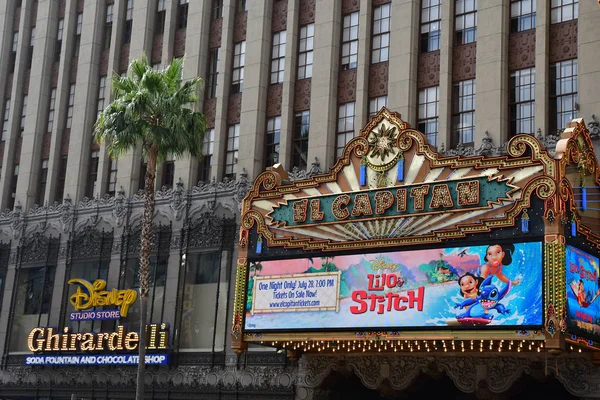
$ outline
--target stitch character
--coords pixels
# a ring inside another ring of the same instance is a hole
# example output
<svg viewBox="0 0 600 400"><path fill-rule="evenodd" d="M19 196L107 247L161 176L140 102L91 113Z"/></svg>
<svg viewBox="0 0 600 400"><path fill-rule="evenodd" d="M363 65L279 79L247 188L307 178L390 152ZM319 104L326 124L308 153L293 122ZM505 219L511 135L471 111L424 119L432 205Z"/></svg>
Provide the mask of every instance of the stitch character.
<svg viewBox="0 0 600 400"><path fill-rule="evenodd" d="M502 268L512 263L512 254L514 251L514 245L509 244L504 246L498 245L492 245L488 246L484 259L486 262L479 267L480 276L485 279L489 276L495 276L504 283L510 283L515 286L521 283L519 279L511 280L503 273Z"/></svg>
<svg viewBox="0 0 600 400"><path fill-rule="evenodd" d="M510 292L511 285L510 280L507 286L500 290L492 283L492 276L489 276L482 282L475 298L466 298L461 304L457 303L454 308L467 308L467 311L457 316L458 321L464 320L468 324L478 325L490 323L494 316L489 314L490 310L494 310L500 314L509 315L511 311L499 302Z"/></svg>

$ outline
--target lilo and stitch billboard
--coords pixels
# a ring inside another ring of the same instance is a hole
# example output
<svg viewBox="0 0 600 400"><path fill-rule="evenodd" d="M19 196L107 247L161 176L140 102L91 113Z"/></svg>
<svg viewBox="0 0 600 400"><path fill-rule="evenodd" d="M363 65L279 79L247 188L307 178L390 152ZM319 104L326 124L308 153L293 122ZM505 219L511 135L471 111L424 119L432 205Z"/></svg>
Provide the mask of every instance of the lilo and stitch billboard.
<svg viewBox="0 0 600 400"><path fill-rule="evenodd" d="M542 246L540 242L521 243L389 252L254 262L250 263L246 306L245 329L249 331L328 329L353 329L455 327L476 329L501 328L533 328L542 326Z"/></svg>

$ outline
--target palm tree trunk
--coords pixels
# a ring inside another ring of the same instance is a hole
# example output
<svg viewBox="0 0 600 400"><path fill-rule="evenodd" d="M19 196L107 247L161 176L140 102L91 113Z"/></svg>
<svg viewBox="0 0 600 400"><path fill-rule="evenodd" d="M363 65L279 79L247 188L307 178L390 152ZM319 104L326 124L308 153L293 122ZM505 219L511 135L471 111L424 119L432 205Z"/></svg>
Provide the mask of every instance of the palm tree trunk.
<svg viewBox="0 0 600 400"><path fill-rule="evenodd" d="M141 237L140 264L139 268L140 292L140 324L139 347L139 358L137 378L136 400L143 400L145 389L145 364L146 344L147 334L146 329L148 302L149 286L149 275L150 255L152 248L152 239L153 235L152 222L154 211L155 202L154 195L154 182L156 169L157 155L157 146L153 144L148 153L148 157L147 168L145 178L145 198Z"/></svg>

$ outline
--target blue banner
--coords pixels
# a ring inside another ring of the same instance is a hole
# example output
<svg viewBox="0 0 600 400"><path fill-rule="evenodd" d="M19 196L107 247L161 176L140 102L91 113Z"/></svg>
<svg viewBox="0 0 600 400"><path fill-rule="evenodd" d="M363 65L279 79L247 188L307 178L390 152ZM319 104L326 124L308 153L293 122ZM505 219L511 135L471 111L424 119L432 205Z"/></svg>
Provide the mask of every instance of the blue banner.
<svg viewBox="0 0 600 400"><path fill-rule="evenodd" d="M94 355L42 355L26 356L25 361L25 365L77 365L138 365L139 355L121 354L96 354ZM149 365L167 365L169 356L166 354L147 354L145 357L145 363Z"/></svg>

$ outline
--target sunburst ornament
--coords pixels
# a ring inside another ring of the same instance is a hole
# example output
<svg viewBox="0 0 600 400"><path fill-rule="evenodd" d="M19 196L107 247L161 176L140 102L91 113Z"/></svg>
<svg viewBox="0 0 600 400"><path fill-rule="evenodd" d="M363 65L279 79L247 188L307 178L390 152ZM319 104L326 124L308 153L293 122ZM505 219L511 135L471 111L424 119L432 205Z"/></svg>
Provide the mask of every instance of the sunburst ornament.
<svg viewBox="0 0 600 400"><path fill-rule="evenodd" d="M397 142L399 136L399 132L397 126L382 123L367 135L367 139L370 149L368 153L363 159L362 163L366 164L369 168L379 173L387 171L397 164L400 152Z"/></svg>
<svg viewBox="0 0 600 400"><path fill-rule="evenodd" d="M396 145L395 143L397 135L396 128L395 126L389 126L381 125L378 132L374 130L368 139L370 146L372 146L372 150L370 156L372 158L381 157L381 161L385 161L388 155L394 152Z"/></svg>

